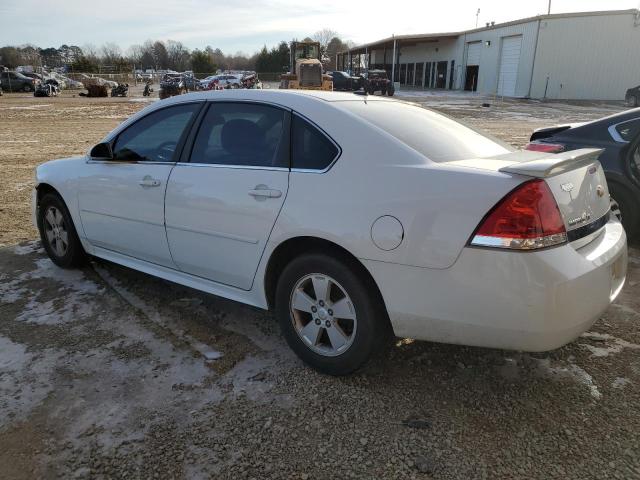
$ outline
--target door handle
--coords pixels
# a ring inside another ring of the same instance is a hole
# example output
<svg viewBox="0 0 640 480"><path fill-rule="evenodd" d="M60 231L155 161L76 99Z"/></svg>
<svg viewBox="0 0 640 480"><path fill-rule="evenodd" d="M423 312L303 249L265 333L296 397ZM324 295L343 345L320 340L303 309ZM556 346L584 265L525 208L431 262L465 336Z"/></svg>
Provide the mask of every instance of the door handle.
<svg viewBox="0 0 640 480"><path fill-rule="evenodd" d="M160 185L162 181L155 179L154 179L150 176L146 175L143 179L138 182L139 185L143 187L156 187Z"/></svg>
<svg viewBox="0 0 640 480"><path fill-rule="evenodd" d="M256 197L277 198L281 197L282 193L280 190L264 188L258 188L248 191L249 195Z"/></svg>

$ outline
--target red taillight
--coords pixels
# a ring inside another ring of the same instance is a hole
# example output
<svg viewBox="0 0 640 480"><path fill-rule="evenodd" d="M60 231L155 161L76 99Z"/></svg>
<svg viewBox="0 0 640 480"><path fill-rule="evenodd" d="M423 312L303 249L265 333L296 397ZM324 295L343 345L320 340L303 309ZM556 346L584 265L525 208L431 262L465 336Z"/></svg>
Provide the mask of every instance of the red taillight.
<svg viewBox="0 0 640 480"><path fill-rule="evenodd" d="M525 146L525 150L541 152L550 153L556 153L564 151L564 146L560 144L543 143L533 141L535 142L530 142Z"/></svg>
<svg viewBox="0 0 640 480"><path fill-rule="evenodd" d="M537 179L524 183L504 197L489 213L483 220L477 229L471 241L471 245L526 250L542 248L567 242L566 230L557 204L553 195L545 181Z"/></svg>

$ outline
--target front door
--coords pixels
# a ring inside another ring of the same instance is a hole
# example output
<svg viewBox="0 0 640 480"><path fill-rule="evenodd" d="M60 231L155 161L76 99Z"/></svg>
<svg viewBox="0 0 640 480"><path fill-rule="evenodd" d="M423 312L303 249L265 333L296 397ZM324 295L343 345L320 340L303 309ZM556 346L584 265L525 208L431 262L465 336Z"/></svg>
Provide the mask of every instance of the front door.
<svg viewBox="0 0 640 480"><path fill-rule="evenodd" d="M196 112L202 104L191 103L174 106L154 111L128 127L118 135L113 144L114 160L88 160L84 173L80 179L78 197L82 227L86 237L92 245L157 264L175 268L169 252L164 225L164 196L170 172L174 165L174 154Z"/></svg>
<svg viewBox="0 0 640 480"><path fill-rule="evenodd" d="M289 174L289 112L276 107L257 103L239 102L212 102L203 119L194 142L189 163L178 163L171 173L166 195L166 230L172 256L179 270L224 284L249 290L269 236L287 194Z"/></svg>

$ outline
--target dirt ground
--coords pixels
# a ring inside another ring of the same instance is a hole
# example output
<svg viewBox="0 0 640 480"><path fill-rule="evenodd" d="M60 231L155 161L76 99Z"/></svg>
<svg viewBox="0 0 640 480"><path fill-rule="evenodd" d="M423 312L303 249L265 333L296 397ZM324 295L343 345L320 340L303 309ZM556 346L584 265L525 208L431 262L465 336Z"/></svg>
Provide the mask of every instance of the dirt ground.
<svg viewBox="0 0 640 480"><path fill-rule="evenodd" d="M591 330L566 347L541 355L398 340L397 345L357 374L344 378L324 377L303 366L286 347L270 314L173 284L105 262L94 262L77 271L60 271L45 257L30 221L29 205L34 166L48 159L82 153L124 119L145 105L137 89L132 99L88 99L64 94L61 98L39 99L15 93L0 98L0 265L0 479L69 478L276 478L281 479L392 478L442 479L547 478L569 479L640 478L640 293L640 249L631 247L628 280L624 291ZM430 106L486 130L512 144L522 146L533 128L566 121L583 121L619 111L622 105L499 101L467 95L402 92L400 96Z"/></svg>

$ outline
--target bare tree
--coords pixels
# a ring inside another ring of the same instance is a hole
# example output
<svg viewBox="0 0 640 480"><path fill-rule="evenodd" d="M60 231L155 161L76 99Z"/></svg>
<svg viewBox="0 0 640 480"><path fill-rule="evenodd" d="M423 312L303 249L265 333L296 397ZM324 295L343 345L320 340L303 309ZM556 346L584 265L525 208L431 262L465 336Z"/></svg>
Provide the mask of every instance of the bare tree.
<svg viewBox="0 0 640 480"><path fill-rule="evenodd" d="M168 59L168 64L169 68L179 71L183 71L186 70L190 62L190 54L188 49L179 41L168 40L166 43L166 48Z"/></svg>
<svg viewBox="0 0 640 480"><path fill-rule="evenodd" d="M324 52L331 39L335 37L338 37L338 33L336 31L326 28L318 31L313 34L312 39L320 43L321 49Z"/></svg>
<svg viewBox="0 0 640 480"><path fill-rule="evenodd" d="M101 52L101 59L105 65L114 65L118 63L122 60L122 53L120 47L116 44L112 42L108 42L103 45L100 50Z"/></svg>

